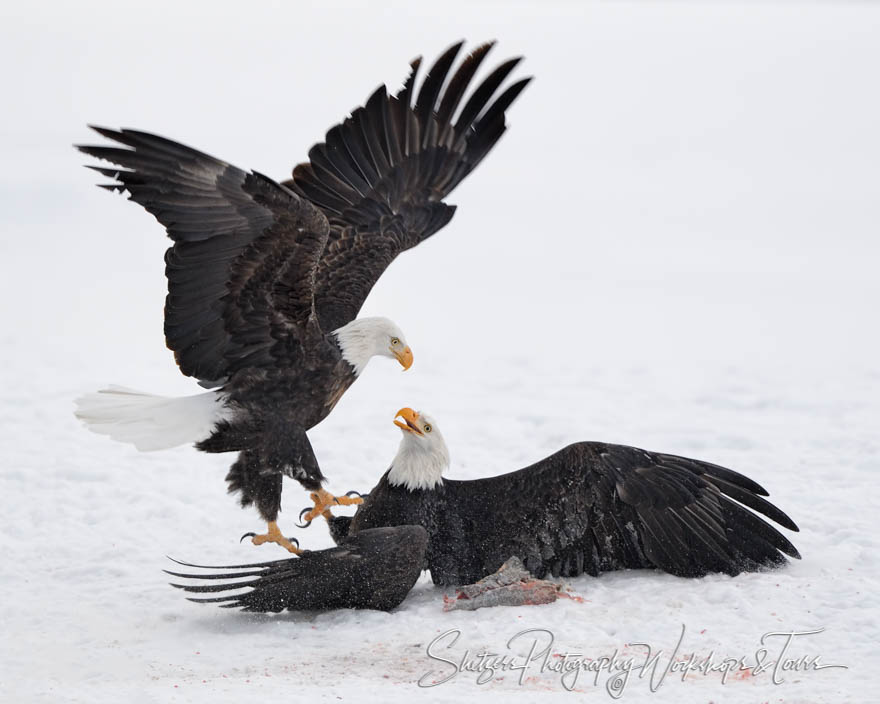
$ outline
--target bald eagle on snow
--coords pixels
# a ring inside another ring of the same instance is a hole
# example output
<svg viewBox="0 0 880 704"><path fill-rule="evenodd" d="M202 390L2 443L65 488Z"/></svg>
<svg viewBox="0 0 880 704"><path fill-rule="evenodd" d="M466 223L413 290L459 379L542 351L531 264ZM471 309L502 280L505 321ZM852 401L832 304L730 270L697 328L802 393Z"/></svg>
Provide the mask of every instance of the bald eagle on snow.
<svg viewBox="0 0 880 704"><path fill-rule="evenodd" d="M174 243L165 254L168 291L165 308L165 337L182 373L197 379L210 392L180 399L164 398L115 387L79 399L77 415L93 430L150 451L194 441L203 452L240 452L227 477L231 491L241 492L242 506L254 503L268 525L267 534L253 537L253 543L273 542L298 552L277 526L283 475L297 479L311 494L316 505L307 518L319 515L330 504L360 501L332 495L321 487L324 478L305 432L325 418L374 355L396 358L406 370L414 358L401 330L387 318L356 318L372 286L398 254L421 243L448 223L456 209L443 200L492 149L506 129L505 112L530 80L525 77L498 91L520 58L506 60L468 94L471 81L493 44L483 44L466 57L446 81L461 47L460 42L443 53L430 69L416 96L414 85L420 58L412 62L409 78L395 96L382 87L309 151L309 161L294 168L293 178L280 184L261 174L244 170L178 143L142 131L95 128L98 133L122 146L80 146L79 150L120 168L90 167L116 181L103 187L125 193L156 217Z"/></svg>
<svg viewBox="0 0 880 704"><path fill-rule="evenodd" d="M792 519L762 497L769 495L760 485L739 473L707 462L601 442L577 442L522 470L469 482L442 478L450 462L447 447L436 423L428 416L404 407L395 420L404 436L390 468L351 519L337 518L336 536L351 535L368 528L412 524L424 526L429 535L426 563L435 584L468 584L494 572L512 555L518 556L533 575L575 576L584 572L593 575L624 568L657 568L678 576L697 577L716 571L731 575L786 563L782 553L797 558L801 557L787 538L748 508L791 530L799 530Z"/></svg>
<svg viewBox="0 0 880 704"><path fill-rule="evenodd" d="M801 557L788 539L749 508L792 531L799 531L792 519L764 498L768 493L757 483L734 471L707 462L600 442L577 442L522 470L468 482L442 478L449 464L449 452L437 424L427 415L404 407L394 419L404 436L391 466L352 517L335 517L326 512L332 535L344 552L311 567L294 559L248 566L248 572L201 575L171 573L181 577L216 579L253 576L253 581L181 586L188 591L221 593L249 586L247 593L199 599L259 611L333 607L320 605L309 590L307 575L320 573L323 582L344 585L350 597L345 606L361 606L373 591L378 595L401 594L392 587L404 579L401 572L419 563L438 585L471 584L496 571L512 556L518 556L533 575L574 576L631 568L656 568L681 577L698 577L715 572L731 575L785 565L785 556ZM384 574L386 558L369 551L381 539L396 550L395 570ZM403 534L411 528L424 528L427 540L419 533ZM393 608L393 600L383 600L381 608ZM400 533L374 533L392 528Z"/></svg>

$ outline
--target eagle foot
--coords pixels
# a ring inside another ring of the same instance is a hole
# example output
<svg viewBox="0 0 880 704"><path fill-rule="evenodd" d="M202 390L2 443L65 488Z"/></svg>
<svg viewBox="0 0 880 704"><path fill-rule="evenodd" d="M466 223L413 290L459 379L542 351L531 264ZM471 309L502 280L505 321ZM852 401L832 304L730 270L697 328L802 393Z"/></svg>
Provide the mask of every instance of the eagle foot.
<svg viewBox="0 0 880 704"><path fill-rule="evenodd" d="M299 541L295 538L287 538L283 536L275 521L268 523L268 529L266 534L258 534L251 532L244 534L240 540L240 542L249 536L253 545L261 545L268 542L274 543L283 547L292 553L299 555L303 552L299 548Z"/></svg>
<svg viewBox="0 0 880 704"><path fill-rule="evenodd" d="M335 496L323 489L317 491L310 494L310 497L314 503L314 507L307 507L300 512L299 519L302 522L295 524L301 528L308 527L315 518L321 515L328 520L334 516L329 509L335 505L355 505L363 503L363 496L355 491L351 491L342 496Z"/></svg>

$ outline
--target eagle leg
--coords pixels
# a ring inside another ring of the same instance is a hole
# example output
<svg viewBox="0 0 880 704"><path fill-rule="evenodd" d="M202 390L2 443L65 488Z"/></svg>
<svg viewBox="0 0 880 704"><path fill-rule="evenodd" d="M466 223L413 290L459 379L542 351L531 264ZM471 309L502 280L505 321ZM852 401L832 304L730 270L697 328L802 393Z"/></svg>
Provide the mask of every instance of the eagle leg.
<svg viewBox="0 0 880 704"><path fill-rule="evenodd" d="M269 542L277 544L283 547L292 553L299 555L303 552L298 547L299 543L295 538L289 539L283 536L276 522L273 521L268 523L268 529L266 534L247 533L242 536L241 540L249 536L254 545L260 545Z"/></svg>
<svg viewBox="0 0 880 704"><path fill-rule="evenodd" d="M314 507L301 510L299 519L303 522L296 525L301 528L308 527L315 518L322 514L327 521L333 517L330 508L335 505L355 505L363 503L363 497L355 492L349 492L343 496L335 496L322 488L317 491L310 494L310 497L314 503ZM358 494L353 497L350 494Z"/></svg>

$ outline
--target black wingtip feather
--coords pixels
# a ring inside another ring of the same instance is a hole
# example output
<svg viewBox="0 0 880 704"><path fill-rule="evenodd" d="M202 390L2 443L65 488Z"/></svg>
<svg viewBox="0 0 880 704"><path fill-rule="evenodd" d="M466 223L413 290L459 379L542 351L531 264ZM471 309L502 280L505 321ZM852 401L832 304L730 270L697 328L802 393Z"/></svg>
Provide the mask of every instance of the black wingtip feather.
<svg viewBox="0 0 880 704"><path fill-rule="evenodd" d="M325 275L330 266L319 272L319 279L345 282L348 292L343 303L333 291L317 292L314 310L323 329L335 329L354 318L377 278L394 256L426 239L452 216L443 201L492 149L505 130L504 113L530 81L530 77L516 82L493 101L493 97L523 57L514 57L503 62L478 83L473 82L479 67L496 41L483 42L462 59L463 40L450 45L433 63L420 81L418 77L422 56L415 58L400 89L390 96L385 86L376 87L364 105L326 132L324 141L309 149L310 164L295 167L290 187L322 210L335 228L353 228L355 237L333 238L339 252L334 261L345 261L346 252L369 248L376 252L379 240L388 251L366 277L358 264L358 273ZM351 256L351 262L360 261L361 256Z"/></svg>
<svg viewBox="0 0 880 704"><path fill-rule="evenodd" d="M176 563L187 567L191 567L201 569L248 569L260 567L271 567L292 561L298 558L287 558L271 561L256 563L252 563L240 565L201 565L178 560L166 554L166 558Z"/></svg>
<svg viewBox="0 0 880 704"><path fill-rule="evenodd" d="M111 128L104 127L93 124L87 124L87 127L99 134L114 141L118 141L117 137L122 136L120 132Z"/></svg>
<svg viewBox="0 0 880 704"><path fill-rule="evenodd" d="M499 87L516 66L521 62L523 57L514 57L502 63L492 71L474 91L462 110L456 123L456 132L463 133L477 119Z"/></svg>
<svg viewBox="0 0 880 704"><path fill-rule="evenodd" d="M414 109L421 123L424 124L435 109L437 97L440 93L447 75L464 43L461 41L449 47L435 62L428 71L418 95Z"/></svg>
<svg viewBox="0 0 880 704"><path fill-rule="evenodd" d="M760 496L743 489L735 484L726 481L716 476L706 475L706 480L712 483L728 496L742 504L760 513L786 528L795 532L799 532L799 528L789 516L776 506Z"/></svg>
<svg viewBox="0 0 880 704"><path fill-rule="evenodd" d="M225 596L221 597L200 598L192 597L186 597L188 601L196 603L219 603L223 606L234 608L241 605L239 603L240 596ZM222 604L222 602L235 602L230 604Z"/></svg>
<svg viewBox="0 0 880 704"><path fill-rule="evenodd" d="M267 569L261 569L259 570L230 574L232 573L197 574L181 573L167 570L163 570L166 574L187 579L205 579L209 580L220 579L232 579L263 575Z"/></svg>
<svg viewBox="0 0 880 704"><path fill-rule="evenodd" d="M84 167L97 172L104 176L111 178L116 178L119 174L124 172L117 168L108 168L89 164L85 164Z"/></svg>
<svg viewBox="0 0 880 704"><path fill-rule="evenodd" d="M410 71L400 90L392 97L382 85L370 95L364 107L353 111L352 116L327 132L324 144L315 145L309 153L315 170L297 168L294 172L294 188L300 193L319 199L319 204L361 226L373 223L374 218L425 205L426 201L442 201L493 147L504 131L504 114L532 78L518 80L493 101L493 97L510 73L523 59L519 56L504 60L467 95L469 87L481 62L496 43L494 39L478 45L454 67L465 44L463 40L450 45L432 64L418 86L415 81L423 59L419 56L410 63ZM340 201L346 200L346 194L334 192L340 189L359 194L361 199L340 212ZM320 179L319 161L326 172L329 167L340 184ZM417 233L407 247L425 238L425 233Z"/></svg>

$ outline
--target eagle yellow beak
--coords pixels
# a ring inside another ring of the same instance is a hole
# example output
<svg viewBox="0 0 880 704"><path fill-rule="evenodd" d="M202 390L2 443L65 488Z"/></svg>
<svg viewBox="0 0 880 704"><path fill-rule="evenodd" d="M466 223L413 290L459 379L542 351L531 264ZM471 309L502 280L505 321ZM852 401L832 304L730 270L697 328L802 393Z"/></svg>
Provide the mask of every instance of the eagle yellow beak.
<svg viewBox="0 0 880 704"><path fill-rule="evenodd" d="M404 350L400 352L395 351L394 354L397 359L402 366L404 371L409 369L413 362L413 354L409 346L406 346Z"/></svg>
<svg viewBox="0 0 880 704"><path fill-rule="evenodd" d="M395 416L394 424L405 431L420 435L424 435L416 424L419 418L419 413L410 408L406 407L399 410ZM402 418L403 422L397 419Z"/></svg>

